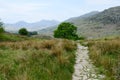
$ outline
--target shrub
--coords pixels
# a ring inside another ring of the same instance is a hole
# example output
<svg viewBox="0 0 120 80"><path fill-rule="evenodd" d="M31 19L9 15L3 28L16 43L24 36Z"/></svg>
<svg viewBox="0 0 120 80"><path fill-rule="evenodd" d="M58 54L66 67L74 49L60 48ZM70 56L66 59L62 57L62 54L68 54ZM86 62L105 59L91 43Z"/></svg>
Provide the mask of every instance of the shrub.
<svg viewBox="0 0 120 80"><path fill-rule="evenodd" d="M63 38L68 39L77 40L78 39L78 35L76 34L77 30L77 27L72 24L73 23L64 22L62 23L58 26L57 30L54 31L54 37L57 38Z"/></svg>
<svg viewBox="0 0 120 80"><path fill-rule="evenodd" d="M1 21L0 24L0 33L3 33L5 31L3 27L3 23Z"/></svg>
<svg viewBox="0 0 120 80"><path fill-rule="evenodd" d="M28 35L28 31L24 28L22 28L19 30L19 34L22 35Z"/></svg>
<svg viewBox="0 0 120 80"><path fill-rule="evenodd" d="M0 27L0 33L1 33L5 32L3 27Z"/></svg>

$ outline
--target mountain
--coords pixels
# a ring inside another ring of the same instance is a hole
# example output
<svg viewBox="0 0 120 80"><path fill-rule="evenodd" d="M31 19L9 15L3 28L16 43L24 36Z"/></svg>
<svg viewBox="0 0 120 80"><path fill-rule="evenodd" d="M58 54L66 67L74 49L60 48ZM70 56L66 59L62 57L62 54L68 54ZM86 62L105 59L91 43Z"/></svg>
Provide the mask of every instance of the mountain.
<svg viewBox="0 0 120 80"><path fill-rule="evenodd" d="M46 35L51 36L53 36L53 33L56 28L57 30L57 27L58 25L54 26L52 26L44 29L38 30L38 34Z"/></svg>
<svg viewBox="0 0 120 80"><path fill-rule="evenodd" d="M64 21L66 22L70 22L74 23L84 18L86 18L96 14L100 12L97 11L93 11L93 12L88 13L78 17L73 17L67 20ZM53 30L54 32L55 28L56 30L58 25L54 26L50 26L52 27L42 29L38 31L39 33L39 34L52 35L53 35Z"/></svg>
<svg viewBox="0 0 120 80"><path fill-rule="evenodd" d="M91 17L90 20L94 21L94 22L98 21L96 22L100 22L104 24L119 24L120 22L120 6L116 6L118 7L114 7L107 9L100 13Z"/></svg>
<svg viewBox="0 0 120 80"><path fill-rule="evenodd" d="M77 17L74 17L67 20L65 21L72 22L74 21L75 22L84 18L87 18L94 15L99 13L99 11L94 11L90 12L81 16Z"/></svg>
<svg viewBox="0 0 120 80"><path fill-rule="evenodd" d="M86 18L80 19L82 20L77 20L77 19L70 22L73 22L77 27L78 25L78 34L81 35L82 35L88 38L100 38L109 37L116 36L120 36L120 6L116 6L118 7L113 7L105 10L94 15L90 16Z"/></svg>
<svg viewBox="0 0 120 80"><path fill-rule="evenodd" d="M72 23L78 27L78 31L77 32L79 36L81 35L86 37L87 38L101 38L115 36L120 36L120 6L116 6L118 7L113 7L100 12L97 11L91 12L87 14L80 16L68 19L69 20L65 20L65 22L70 22ZM52 34L53 34L52 30L53 31L58 27L56 26L57 27L47 28L49 29L44 29L44 32L48 32ZM49 32L50 31L52 32Z"/></svg>
<svg viewBox="0 0 120 80"><path fill-rule="evenodd" d="M61 22L54 20L43 20L36 22L32 23L28 23L24 21L20 21L16 23L11 24L5 23L7 24L4 24L6 30L9 31L17 31L21 28L23 28L23 27L28 29L30 31L35 31L39 30L53 26L57 25Z"/></svg>

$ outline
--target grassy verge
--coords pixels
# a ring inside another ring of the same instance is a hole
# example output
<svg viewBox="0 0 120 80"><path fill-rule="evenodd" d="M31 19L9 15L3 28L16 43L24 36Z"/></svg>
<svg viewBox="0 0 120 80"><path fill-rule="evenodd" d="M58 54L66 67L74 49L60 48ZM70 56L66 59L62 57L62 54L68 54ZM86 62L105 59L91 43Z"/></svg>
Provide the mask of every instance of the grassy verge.
<svg viewBox="0 0 120 80"><path fill-rule="evenodd" d="M101 74L105 74L106 76L105 80L120 80L120 39L118 38L114 39L108 40L110 39L104 40L88 41L89 51L90 49L90 54L89 54L91 59L93 60L94 64L98 67L99 71Z"/></svg>
<svg viewBox="0 0 120 80"><path fill-rule="evenodd" d="M64 40L25 40L27 41L13 42L0 42L0 80L64 80L72 80L72 74L74 70L73 66L75 62L75 54L76 45L74 41Z"/></svg>
<svg viewBox="0 0 120 80"><path fill-rule="evenodd" d="M1 42L6 41L19 41L28 39L28 37L18 35L5 33L0 33L0 42L3 41Z"/></svg>

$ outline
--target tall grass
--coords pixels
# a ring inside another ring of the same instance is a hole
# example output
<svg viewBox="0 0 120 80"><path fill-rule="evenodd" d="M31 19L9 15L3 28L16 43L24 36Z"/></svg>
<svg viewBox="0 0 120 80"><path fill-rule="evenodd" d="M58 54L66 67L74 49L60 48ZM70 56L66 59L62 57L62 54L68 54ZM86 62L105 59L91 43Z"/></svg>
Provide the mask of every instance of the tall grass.
<svg viewBox="0 0 120 80"><path fill-rule="evenodd" d="M72 78L73 68L74 70L73 66L75 62L75 56L74 52L76 48L76 45L74 41L64 40L59 40L55 39L57 40L29 40L17 42L1 42L0 45L0 80L64 80L71 80Z"/></svg>
<svg viewBox="0 0 120 80"><path fill-rule="evenodd" d="M90 54L89 54L91 59L92 59L94 63L98 68L99 66L99 72L106 75L106 79L104 80L120 80L120 39L113 39L109 40L110 39L106 40L92 41L89 41L88 47L89 45Z"/></svg>

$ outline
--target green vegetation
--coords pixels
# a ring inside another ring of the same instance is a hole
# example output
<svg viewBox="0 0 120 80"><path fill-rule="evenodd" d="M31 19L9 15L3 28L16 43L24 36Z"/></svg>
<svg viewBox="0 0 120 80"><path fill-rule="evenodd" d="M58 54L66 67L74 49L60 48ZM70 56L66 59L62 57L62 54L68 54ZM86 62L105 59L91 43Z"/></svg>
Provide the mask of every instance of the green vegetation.
<svg viewBox="0 0 120 80"><path fill-rule="evenodd" d="M28 35L28 32L26 28L22 28L19 30L19 34L22 35Z"/></svg>
<svg viewBox="0 0 120 80"><path fill-rule="evenodd" d="M18 41L27 39L27 37L25 37L13 34L7 33L5 31L3 27L3 23L1 21L0 24L0 42L3 41L16 41L20 40Z"/></svg>
<svg viewBox="0 0 120 80"><path fill-rule="evenodd" d="M0 35L5 32L3 27L3 23L1 21L0 23Z"/></svg>
<svg viewBox="0 0 120 80"><path fill-rule="evenodd" d="M5 32L3 27L0 27L0 34L4 33Z"/></svg>
<svg viewBox="0 0 120 80"><path fill-rule="evenodd" d="M58 39L60 40L55 39L57 40L29 40L13 42L1 42L0 45L0 80L60 80L64 79L67 80L71 80L72 78L72 74L74 70L73 66L75 62L75 56L74 52L76 49L76 45L74 41L66 40Z"/></svg>
<svg viewBox="0 0 120 80"><path fill-rule="evenodd" d="M20 41L30 39L27 37L18 35L7 33L2 33L0 36L0 42L3 41Z"/></svg>
<svg viewBox="0 0 120 80"><path fill-rule="evenodd" d="M93 41L89 41L88 44L90 52L90 57L94 63L99 69L99 71L101 74L105 74L106 78L105 80L120 80L120 38L115 38L117 39L112 39L98 40L94 41L93 39Z"/></svg>
<svg viewBox="0 0 120 80"><path fill-rule="evenodd" d="M77 27L72 24L73 23L64 22L62 23L58 26L57 30L54 31L54 37L57 38L63 38L68 39L77 40L78 39L78 35L76 34L77 30Z"/></svg>
<svg viewBox="0 0 120 80"><path fill-rule="evenodd" d="M20 29L19 32L20 35L12 34L5 32L2 21L1 23L0 21L0 80L64 80L70 80L72 79L73 67L75 63L75 51L77 47L76 43L72 40L84 39L84 37L78 37L78 35L77 34L84 36L90 39L97 38L104 38L106 39L94 40L89 40L86 42L83 40L80 41L82 45L87 46L89 47L89 51L90 51L89 55L95 66L98 67L98 70L100 74L104 74L105 76L105 80L120 80L120 38L112 39L108 39L104 37L112 37L119 36L120 34L120 6L112 8L106 10L102 12L96 12L92 14L88 14L80 17L70 19L65 22L61 23L58 27L59 28L55 27L50 28L47 32L44 28L43 32L47 33L54 31L54 37L57 38L64 38L62 39L52 39L52 36L37 35L37 32L29 32L24 28ZM32 35L36 35L31 38L26 36L30 36ZM75 25L71 24L74 23ZM38 39L41 38L43 39Z"/></svg>
<svg viewBox="0 0 120 80"><path fill-rule="evenodd" d="M38 35L37 31L30 31L32 32L28 31L27 30L26 28L22 28L17 32L21 35L27 36Z"/></svg>
<svg viewBox="0 0 120 80"><path fill-rule="evenodd" d="M75 51L77 47L75 42L73 41L68 40L64 39L65 40L61 39L45 40L41 40L37 38L22 36L23 35L35 35L38 33L34 32L29 32L24 28L20 29L18 33L22 35L12 34L5 32L3 28L1 26L0 31L0 70L0 80L62 80L63 78L66 80L71 80L74 69L75 57Z"/></svg>

